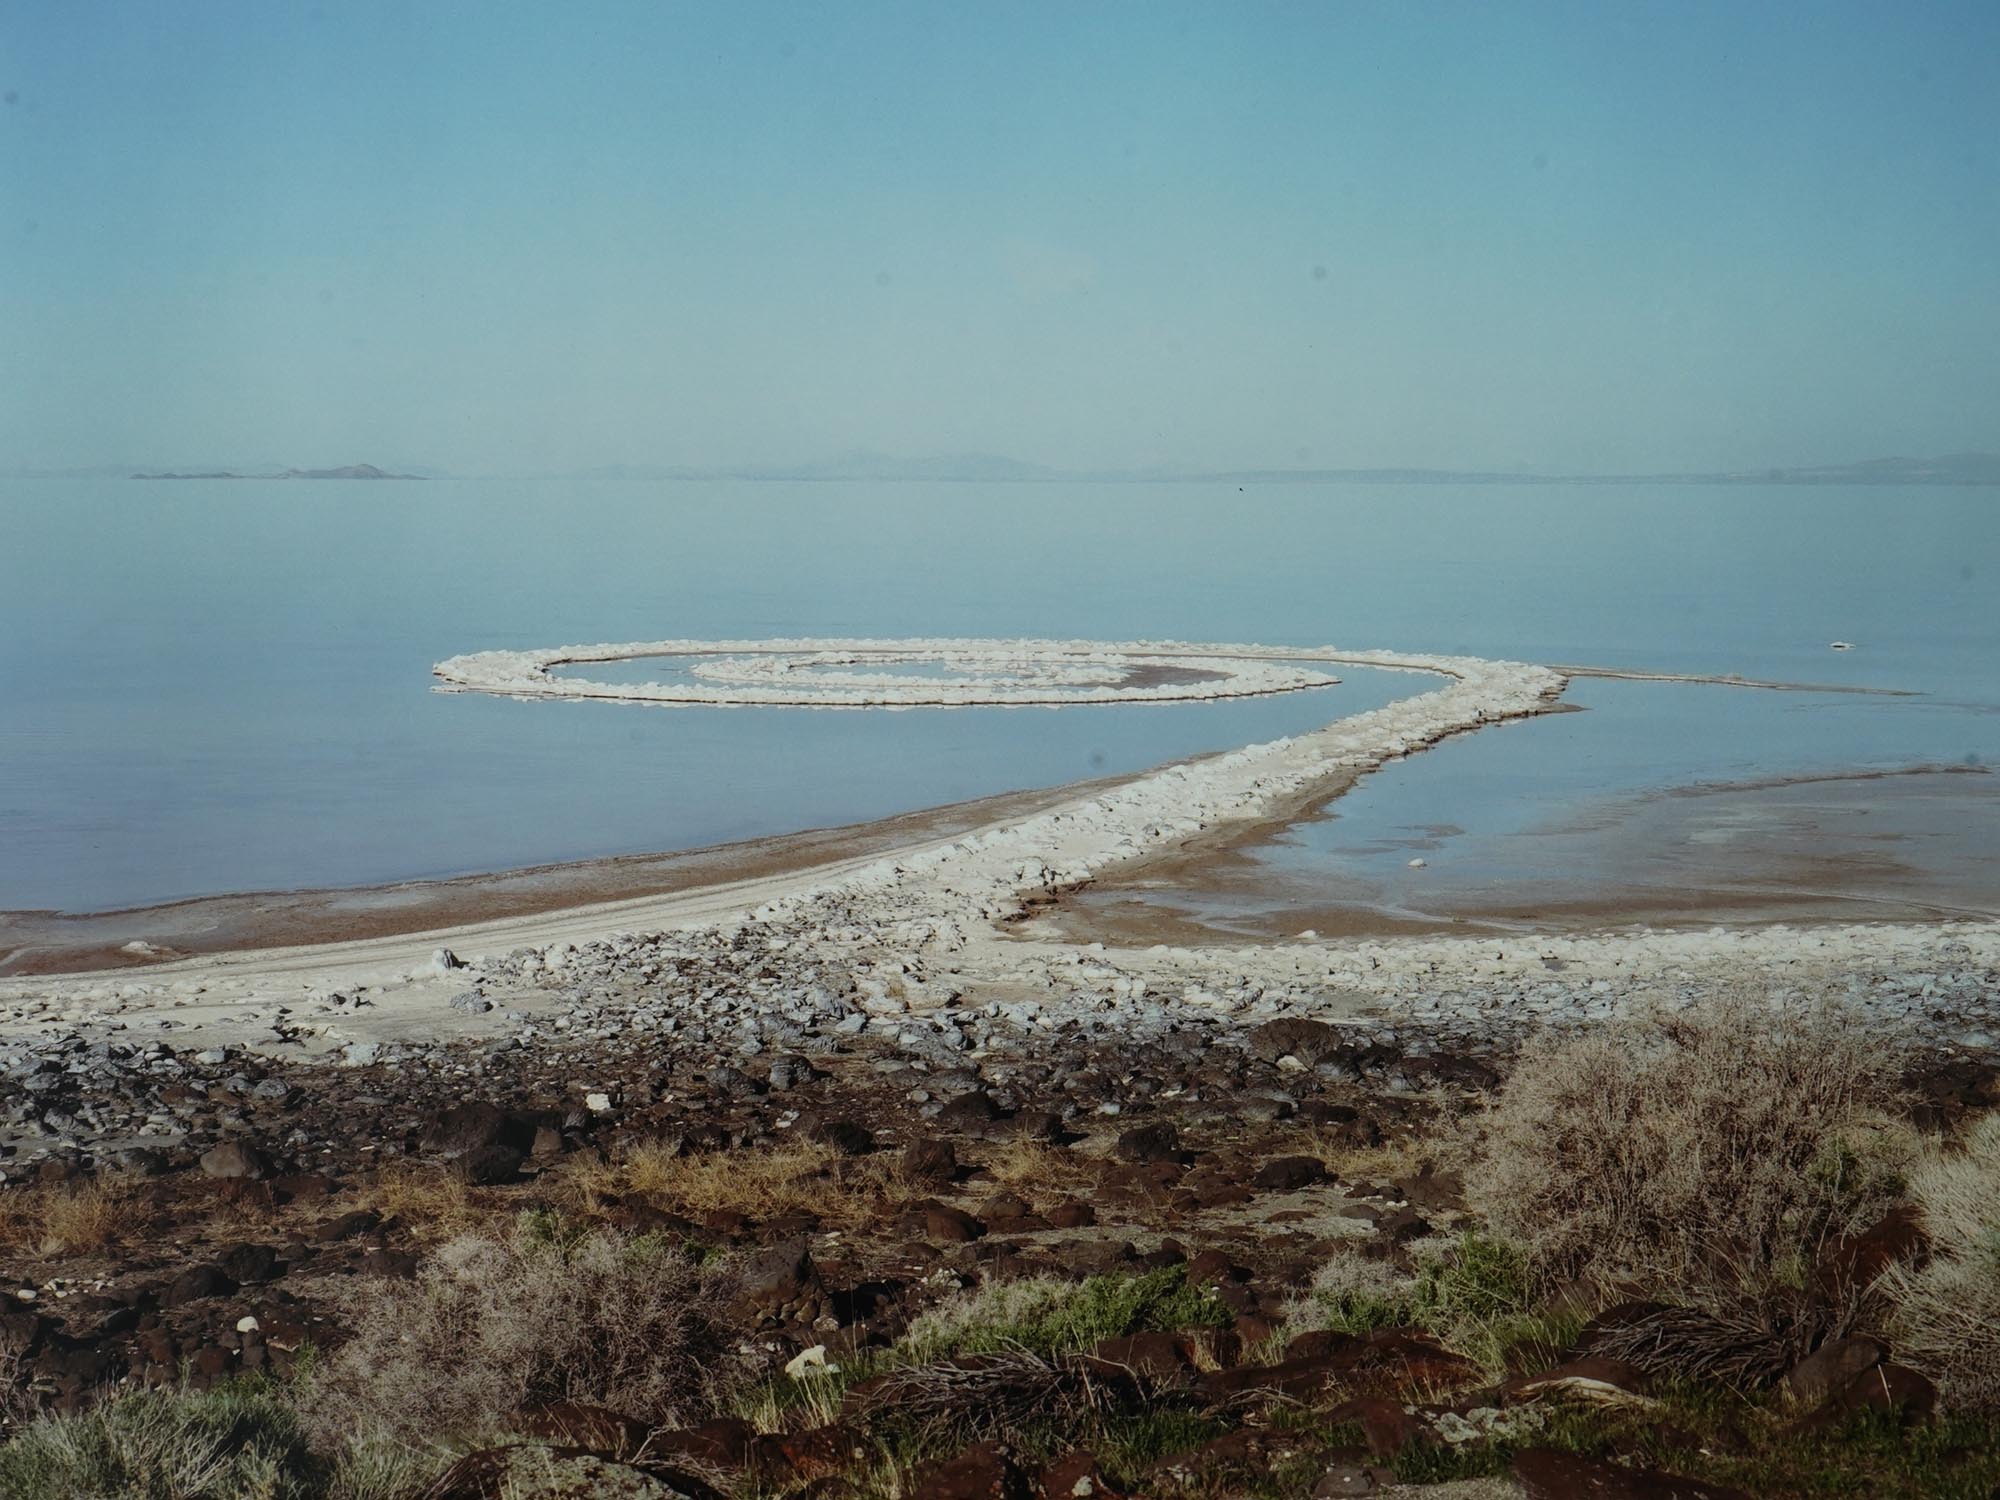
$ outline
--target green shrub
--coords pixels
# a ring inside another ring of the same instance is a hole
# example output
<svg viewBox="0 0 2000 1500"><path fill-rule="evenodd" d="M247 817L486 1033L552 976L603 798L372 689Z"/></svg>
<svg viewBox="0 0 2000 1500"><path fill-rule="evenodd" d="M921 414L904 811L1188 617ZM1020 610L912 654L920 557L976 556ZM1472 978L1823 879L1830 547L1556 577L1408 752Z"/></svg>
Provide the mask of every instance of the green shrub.
<svg viewBox="0 0 2000 1500"><path fill-rule="evenodd" d="M1320 1267L1305 1295L1291 1302L1278 1337L1286 1342L1304 1332L1324 1330L1363 1336L1382 1328L1408 1325L1413 1319L1416 1281L1384 1260L1368 1257L1353 1249L1340 1249Z"/></svg>
<svg viewBox="0 0 2000 1500"><path fill-rule="evenodd" d="M1415 1321L1439 1331L1526 1313L1529 1303L1529 1281L1526 1257L1518 1247L1468 1229L1447 1250L1421 1257L1410 1305Z"/></svg>
<svg viewBox="0 0 2000 1500"><path fill-rule="evenodd" d="M900 1362L923 1363L955 1356L1020 1350L1047 1356L1086 1352L1104 1340L1146 1330L1173 1331L1226 1324L1231 1316L1210 1290L1188 1286L1182 1267L1170 1267L1139 1276L1110 1274L1072 1283L1044 1276L992 1283L973 1293L955 1298L915 1320L895 1351Z"/></svg>
<svg viewBox="0 0 2000 1500"><path fill-rule="evenodd" d="M431 1478L437 1462L402 1447L340 1443L327 1455L309 1448L293 1389L262 1380L244 1380L203 1392L188 1390L143 1391L114 1397L83 1414L39 1419L0 1446L0 1494L11 1500L396 1500Z"/></svg>

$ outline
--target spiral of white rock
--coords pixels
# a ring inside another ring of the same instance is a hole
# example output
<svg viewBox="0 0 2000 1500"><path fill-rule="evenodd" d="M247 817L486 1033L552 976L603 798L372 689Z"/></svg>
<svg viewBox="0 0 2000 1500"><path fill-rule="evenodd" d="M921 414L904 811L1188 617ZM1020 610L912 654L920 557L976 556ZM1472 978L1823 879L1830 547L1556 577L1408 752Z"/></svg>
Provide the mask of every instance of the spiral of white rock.
<svg viewBox="0 0 2000 1500"><path fill-rule="evenodd" d="M744 641L679 640L472 653L438 663L433 670L443 689L530 698L596 699L677 706L946 707L1188 702L1256 696L1334 686L1340 680L1315 666L1326 654L1299 648L1189 645L1185 643L951 639L829 640ZM637 660L658 662L659 681L615 683L593 680L585 673L557 676L556 669Z"/></svg>

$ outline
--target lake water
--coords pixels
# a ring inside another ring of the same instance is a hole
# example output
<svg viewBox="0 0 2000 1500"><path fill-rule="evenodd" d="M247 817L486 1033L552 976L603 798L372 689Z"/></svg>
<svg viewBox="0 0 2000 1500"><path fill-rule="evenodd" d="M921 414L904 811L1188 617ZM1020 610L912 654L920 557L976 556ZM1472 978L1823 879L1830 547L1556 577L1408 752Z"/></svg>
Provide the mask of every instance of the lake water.
<svg viewBox="0 0 2000 1500"><path fill-rule="evenodd" d="M0 481L0 909L96 909L229 891L360 884L708 843L854 821L988 793L1113 772L1307 729L1430 683L1345 667L1342 687L1225 704L835 713L790 709L674 709L433 694L429 666L460 651L677 637L977 635L1330 643L1914 689L1926 697L1886 699L1582 681L1572 695L1591 711L1467 738L1384 772L1274 855L1274 872L1306 881L1407 867L1412 830L1451 829L1461 877L1500 876L1518 837L1661 788L1854 769L2000 762L2000 495L1991 489L1053 484Z"/></svg>

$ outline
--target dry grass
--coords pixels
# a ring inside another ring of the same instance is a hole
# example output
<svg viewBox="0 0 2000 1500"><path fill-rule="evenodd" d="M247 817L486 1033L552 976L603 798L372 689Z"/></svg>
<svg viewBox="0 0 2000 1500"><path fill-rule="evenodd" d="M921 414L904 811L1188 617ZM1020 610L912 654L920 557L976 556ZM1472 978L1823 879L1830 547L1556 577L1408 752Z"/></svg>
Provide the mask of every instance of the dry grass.
<svg viewBox="0 0 2000 1500"><path fill-rule="evenodd" d="M848 1382L842 1375L810 1375L802 1380L766 1380L738 1389L730 1403L731 1413L745 1420L761 1435L810 1430L828 1426L839 1420Z"/></svg>
<svg viewBox="0 0 2000 1500"><path fill-rule="evenodd" d="M1976 1123L1956 1149L1932 1149L1911 1173L1911 1190L1931 1241L1931 1258L1922 1266L1895 1265L1878 1284L1892 1300L1899 1355L1935 1380L1945 1401L1956 1409L2000 1413L2000 1115L1988 1115Z"/></svg>
<svg viewBox="0 0 2000 1500"><path fill-rule="evenodd" d="M357 1433L383 1433L418 1444L483 1437L503 1429L513 1413L532 1403L565 1400L598 1404L653 1424L685 1420L707 1411L726 1357L717 1311L725 1293L721 1272L704 1269L658 1237L575 1231L537 1216L525 1216L504 1240L464 1235L435 1250L414 1282L371 1284L355 1308L355 1336L332 1357L305 1404L309 1421L322 1439L333 1443Z"/></svg>
<svg viewBox="0 0 2000 1500"><path fill-rule="evenodd" d="M614 1162L578 1162L565 1169L564 1183L579 1206L594 1213L606 1199L635 1199L662 1211L696 1219L714 1212L732 1212L756 1221L809 1212L832 1224L864 1218L881 1193L880 1174L842 1157L830 1145L799 1139L773 1147L679 1155L673 1148L649 1142L633 1144Z"/></svg>
<svg viewBox="0 0 2000 1500"><path fill-rule="evenodd" d="M1038 1212L1095 1184L1096 1176L1091 1163L1070 1150L1040 1141L1014 1140L1000 1145L982 1164L996 1186L1023 1198Z"/></svg>
<svg viewBox="0 0 2000 1500"><path fill-rule="evenodd" d="M0 1198L0 1246L30 1255L50 1256L79 1254L102 1248L112 1240L125 1212L123 1196L94 1179L80 1183L15 1190Z"/></svg>
<svg viewBox="0 0 2000 1500"><path fill-rule="evenodd" d="M354 1196L344 1209L371 1208L384 1217L399 1220L419 1242L433 1245L470 1231L493 1214L499 1200L472 1188L453 1168L398 1161L381 1167L373 1182Z"/></svg>
<svg viewBox="0 0 2000 1500"><path fill-rule="evenodd" d="M1401 1136L1373 1145L1357 1145L1325 1130L1303 1130L1289 1152L1319 1158L1331 1176L1344 1183L1383 1183L1417 1176L1427 1168L1438 1169L1446 1163L1446 1149L1441 1140L1422 1139L1412 1135Z"/></svg>
<svg viewBox="0 0 2000 1500"><path fill-rule="evenodd" d="M1894 1170L1911 1139L1887 1125L1882 1109L1893 1098L1885 1049L1849 1016L1825 1007L1784 1006L1733 994L1713 997L1687 1010L1618 1022L1527 1048L1485 1124L1484 1140L1467 1173L1468 1196L1497 1232L1521 1245L1538 1277L1555 1282L1582 1274L1638 1279L1655 1288L1696 1296L1752 1291L1802 1273L1828 1237L1856 1228L1885 1208L1900 1184Z"/></svg>

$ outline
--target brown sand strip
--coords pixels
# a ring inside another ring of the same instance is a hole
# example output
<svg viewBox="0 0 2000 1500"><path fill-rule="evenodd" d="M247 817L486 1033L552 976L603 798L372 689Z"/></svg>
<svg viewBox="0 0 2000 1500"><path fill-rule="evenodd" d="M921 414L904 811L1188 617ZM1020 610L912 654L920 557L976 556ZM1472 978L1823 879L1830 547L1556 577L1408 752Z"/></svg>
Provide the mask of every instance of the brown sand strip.
<svg viewBox="0 0 2000 1500"><path fill-rule="evenodd" d="M78 914L38 911L0 913L0 976L143 966L198 954L388 937L752 880L877 854L1026 817L1055 804L1132 779L1120 776L1056 787L1005 793L870 822L664 854L645 854L536 866L504 872L367 887L224 895L140 908ZM148 944L151 951L125 951L134 942Z"/></svg>

